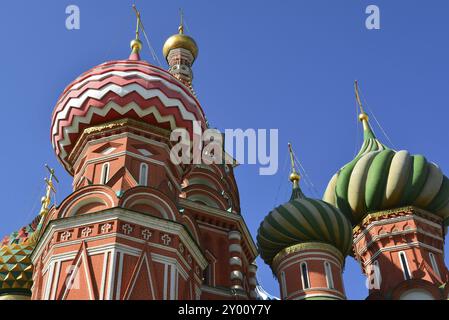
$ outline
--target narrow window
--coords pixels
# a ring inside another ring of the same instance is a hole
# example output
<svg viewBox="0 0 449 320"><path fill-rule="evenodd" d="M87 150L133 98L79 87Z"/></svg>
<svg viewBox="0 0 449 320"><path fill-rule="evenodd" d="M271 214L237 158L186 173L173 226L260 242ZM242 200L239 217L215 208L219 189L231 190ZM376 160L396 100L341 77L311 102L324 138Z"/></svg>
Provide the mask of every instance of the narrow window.
<svg viewBox="0 0 449 320"><path fill-rule="evenodd" d="M407 260L405 253L401 251L399 254L400 259L403 272L405 281L406 280L410 280L411 278L410 272Z"/></svg>
<svg viewBox="0 0 449 320"><path fill-rule="evenodd" d="M208 265L204 271L204 283L209 286L212 286L212 268L211 264L208 264Z"/></svg>
<svg viewBox="0 0 449 320"><path fill-rule="evenodd" d="M436 260L436 259L433 253L431 252L429 252L429 256L432 268L436 275L440 278L441 278L440 274Z"/></svg>
<svg viewBox="0 0 449 320"><path fill-rule="evenodd" d="M301 264L301 275L302 279L303 289L309 289L310 287L309 277L308 272L307 264L304 262L302 263Z"/></svg>
<svg viewBox="0 0 449 320"><path fill-rule="evenodd" d="M140 168L139 181L139 185L143 186L147 186L148 184L148 165L144 163L141 163Z"/></svg>
<svg viewBox="0 0 449 320"><path fill-rule="evenodd" d="M333 280L332 269L330 264L327 260L324 264L326 280L327 284L327 287L330 289L334 289L334 282Z"/></svg>
<svg viewBox="0 0 449 320"><path fill-rule="evenodd" d="M287 291L286 284L285 273L283 270L281 273L281 283L282 297L285 299L287 296Z"/></svg>
<svg viewBox="0 0 449 320"><path fill-rule="evenodd" d="M375 289L380 289L381 280L381 276L379 263L377 260L373 263L374 273L374 283Z"/></svg>
<svg viewBox="0 0 449 320"><path fill-rule="evenodd" d="M109 175L110 165L109 163L104 163L102 167L101 179L100 183L102 184L106 184L107 183L109 179Z"/></svg>

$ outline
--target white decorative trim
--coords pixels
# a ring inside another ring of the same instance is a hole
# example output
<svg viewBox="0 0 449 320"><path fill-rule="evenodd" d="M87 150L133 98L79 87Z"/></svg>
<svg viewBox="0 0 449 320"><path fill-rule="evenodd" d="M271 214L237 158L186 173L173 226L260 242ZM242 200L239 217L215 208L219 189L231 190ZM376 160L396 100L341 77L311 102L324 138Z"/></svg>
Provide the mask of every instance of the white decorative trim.
<svg viewBox="0 0 449 320"><path fill-rule="evenodd" d="M54 285L52 289L51 298L49 299L54 300L56 299L56 293L58 285L61 272L61 261L57 261L59 262L56 262L56 271Z"/></svg>
<svg viewBox="0 0 449 320"><path fill-rule="evenodd" d="M120 252L118 252L119 257L118 270L117 278L116 283L117 284L116 291L116 295L115 299L118 300L120 299L121 287L122 281L123 281L122 277L123 273L123 267L124 253Z"/></svg>
<svg viewBox="0 0 449 320"><path fill-rule="evenodd" d="M50 268L49 271L47 278L47 282L45 287L44 294L43 293L44 300L49 300L50 296L50 291L52 287L53 282L53 278L55 266L55 263L51 263L49 267Z"/></svg>
<svg viewBox="0 0 449 320"><path fill-rule="evenodd" d="M189 251L203 270L207 265L207 261L199 248L197 243L192 238L183 225L178 223L147 215L117 207L115 208L92 214L87 214L68 218L53 220L47 226L36 247L31 256L34 264L36 257L42 254L44 244L48 243L49 239L54 233L65 229L78 227L89 224L107 222L111 220L122 220L120 221L140 225L144 227L159 231L178 235L180 239L186 246ZM125 238L140 243L145 243L143 239L128 237L119 233L110 233L89 238L92 240L108 238L112 236ZM75 240L57 244L54 246L64 246L75 243L81 240ZM162 247L167 250L170 247Z"/></svg>
<svg viewBox="0 0 449 320"><path fill-rule="evenodd" d="M111 196L105 192L101 191L93 191L85 193L79 195L75 198L70 201L66 206L65 210L61 212L57 213L59 217L69 217L74 215L67 216L68 212L66 211L70 208L72 212L78 210L81 206L92 203L93 202L82 202L76 206L72 208L72 204L74 203L81 198L84 198L90 195L101 194L105 196L109 201L110 199L110 203L109 205L112 206L114 205L114 202ZM103 202L106 206L107 205L109 204L104 203L104 200L99 198L92 198L94 199ZM92 200L90 199L85 199L88 200Z"/></svg>
<svg viewBox="0 0 449 320"><path fill-rule="evenodd" d="M109 279L108 278L107 294L108 300L112 300L113 298L113 291L115 280L116 262L118 254L118 249L117 251L115 248L111 250L108 275Z"/></svg>
<svg viewBox="0 0 449 320"><path fill-rule="evenodd" d="M358 242L359 241L361 237L365 236L370 230L376 226L388 225L394 223L410 220L416 220L428 225L436 228L441 229L441 225L438 224L427 219L421 217L415 213L404 216L401 216L392 218L388 218L374 221L368 224L366 228L363 229L360 233L354 240L354 244ZM426 214L440 218L433 214L428 212L426 212Z"/></svg>
<svg viewBox="0 0 449 320"><path fill-rule="evenodd" d="M284 260L278 265L278 270L284 270L289 267L298 263L298 262L305 261L313 260L318 261L328 261L332 263L340 270L341 270L341 265L338 259L336 259L333 255L317 252L307 252L305 253L299 253ZM319 255L323 257L309 257L307 256L312 256L315 255ZM292 263L291 260L295 260Z"/></svg>
<svg viewBox="0 0 449 320"><path fill-rule="evenodd" d="M368 250L368 247L372 244L381 239L386 238L397 235L401 235L412 234L416 232L420 233L435 239L444 242L443 238L425 231L420 228L411 228L413 229L409 229L400 231L388 232L377 235L373 235L370 241L366 243L366 245L362 247L358 250L358 253L361 254Z"/></svg>
<svg viewBox="0 0 449 320"><path fill-rule="evenodd" d="M110 255L111 252L109 251L105 251L103 255L104 255L103 262L102 275L101 279L100 286L99 300L104 300L104 295L106 284L106 275L107 271L108 259Z"/></svg>
<svg viewBox="0 0 449 320"><path fill-rule="evenodd" d="M163 300L167 300L167 296L168 278L168 269L169 264L165 264L164 266L164 270L163 287Z"/></svg>
<svg viewBox="0 0 449 320"><path fill-rule="evenodd" d="M395 251L399 251L397 250L412 248L416 247L420 247L420 246L429 250L431 250L440 254L443 254L443 251L434 247L428 245L418 241L419 242L412 242L404 244L391 246L382 248L373 254L371 258L363 263L363 266L365 266L372 263L382 252Z"/></svg>

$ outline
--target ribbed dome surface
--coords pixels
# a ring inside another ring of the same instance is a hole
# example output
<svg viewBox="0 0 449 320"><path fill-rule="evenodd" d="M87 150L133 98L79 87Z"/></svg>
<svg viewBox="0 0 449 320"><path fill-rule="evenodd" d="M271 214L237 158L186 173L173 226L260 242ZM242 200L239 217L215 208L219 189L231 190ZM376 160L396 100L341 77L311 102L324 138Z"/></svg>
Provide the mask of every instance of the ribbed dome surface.
<svg viewBox="0 0 449 320"><path fill-rule="evenodd" d="M367 123L365 129L365 139L361 150L354 160L347 164L334 175L328 185L323 199L327 202L336 206L349 217L354 225L358 224L367 213L396 208L407 205L412 205L431 212L438 215L447 221L449 216L449 181L438 166L430 162L423 155L411 155L406 150L395 151L386 147L376 139Z"/></svg>
<svg viewBox="0 0 449 320"><path fill-rule="evenodd" d="M322 242L332 245L338 249L344 256L348 254L352 245L352 228L350 222L341 211L324 201L312 199L304 197L299 188L294 191L290 201L276 208L269 213L261 224L258 231L257 241L261 257L267 264L271 265L273 258L283 249L296 244L308 242Z"/></svg>

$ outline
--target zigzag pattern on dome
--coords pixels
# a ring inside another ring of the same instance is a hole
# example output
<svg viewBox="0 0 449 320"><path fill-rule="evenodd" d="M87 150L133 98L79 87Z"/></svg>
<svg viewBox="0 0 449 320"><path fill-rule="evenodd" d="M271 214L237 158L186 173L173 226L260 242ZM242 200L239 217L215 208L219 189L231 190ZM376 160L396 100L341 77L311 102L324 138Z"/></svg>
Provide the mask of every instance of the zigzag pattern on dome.
<svg viewBox="0 0 449 320"><path fill-rule="evenodd" d="M71 169L67 158L76 142L77 138L86 127L107 121L112 121L125 116L149 123L161 126L166 129L172 130L178 127L187 128L191 134L193 130L193 121L199 121L203 130L207 126L203 112L197 100L183 84L165 71L140 61L133 61L125 60L105 63L82 75L66 88L59 100L53 113L51 134L53 147L61 161L67 169Z"/></svg>

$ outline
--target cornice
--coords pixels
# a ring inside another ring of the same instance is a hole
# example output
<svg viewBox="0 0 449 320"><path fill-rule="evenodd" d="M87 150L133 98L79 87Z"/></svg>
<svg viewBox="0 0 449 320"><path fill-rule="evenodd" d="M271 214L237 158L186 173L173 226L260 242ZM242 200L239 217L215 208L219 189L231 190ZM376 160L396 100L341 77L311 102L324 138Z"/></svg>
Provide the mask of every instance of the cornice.
<svg viewBox="0 0 449 320"><path fill-rule="evenodd" d="M43 247L54 233L65 229L79 227L87 224L98 223L114 220L120 220L124 222L132 223L144 226L156 230L178 235L202 269L206 267L208 263L203 253L198 245L184 226L180 223L148 215L122 208L115 208L89 214L57 219L50 221L46 227L44 232L40 238L31 256L32 261L42 253ZM138 241L139 239L130 237L130 239Z"/></svg>

